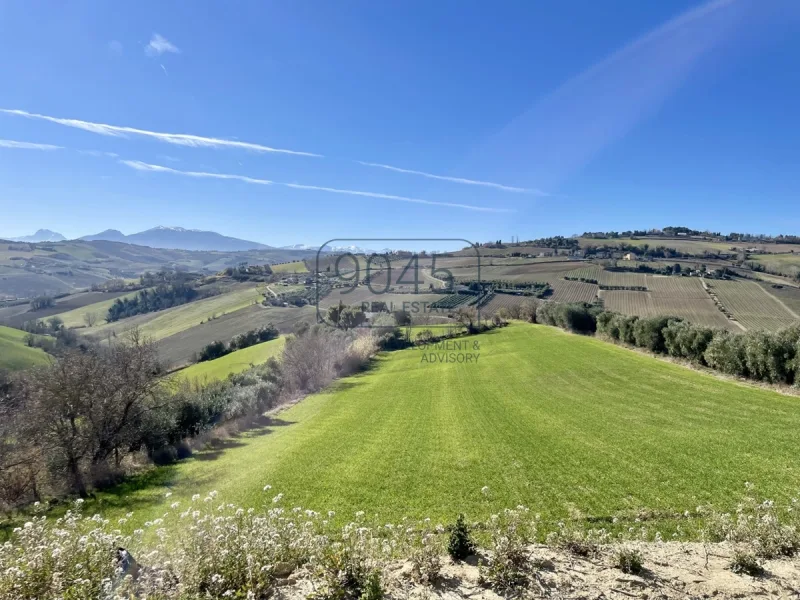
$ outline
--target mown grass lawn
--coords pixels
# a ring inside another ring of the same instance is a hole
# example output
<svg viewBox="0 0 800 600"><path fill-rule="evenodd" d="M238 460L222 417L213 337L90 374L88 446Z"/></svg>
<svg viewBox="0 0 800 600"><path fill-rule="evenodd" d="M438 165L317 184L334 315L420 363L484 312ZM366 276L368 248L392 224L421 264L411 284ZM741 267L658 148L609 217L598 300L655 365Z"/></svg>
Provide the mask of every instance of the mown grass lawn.
<svg viewBox="0 0 800 600"><path fill-rule="evenodd" d="M278 338L258 344L236 351L217 359L198 363L176 372L173 376L176 380L196 381L202 384L213 381L226 379L228 375L241 372L255 365L262 364L272 357L279 356L285 344L285 337Z"/></svg>
<svg viewBox="0 0 800 600"><path fill-rule="evenodd" d="M359 509L386 521L406 516L450 520L460 511L477 520L505 507L523 504L547 518L563 518L570 503L592 515L602 517L642 507L677 513L708 503L731 509L743 495L745 481L753 482L758 492L777 499L795 495L800 487L800 463L797 459L800 424L800 399L725 381L593 339L567 334L555 328L520 324L463 340L471 352L481 352L477 363L434 364L421 361L422 350L410 349L381 356L370 371L340 381L327 391L310 397L280 415L276 424L231 440L226 450L209 452L149 476L156 484L117 496L100 494L116 513L135 508L138 521L161 514L165 502L188 501L192 494L216 490L225 501L257 506L283 491L286 505L334 511L348 519Z"/></svg>

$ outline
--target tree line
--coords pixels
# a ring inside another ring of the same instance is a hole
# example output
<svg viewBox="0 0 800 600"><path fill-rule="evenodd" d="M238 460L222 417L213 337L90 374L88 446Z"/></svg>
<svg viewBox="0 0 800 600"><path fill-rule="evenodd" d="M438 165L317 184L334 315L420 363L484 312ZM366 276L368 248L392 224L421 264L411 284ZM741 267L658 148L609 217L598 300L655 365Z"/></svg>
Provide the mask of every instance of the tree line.
<svg viewBox="0 0 800 600"><path fill-rule="evenodd" d="M196 289L184 282L160 284L153 288L141 290L132 298L117 298L109 309L106 318L107 322L112 322L135 315L158 311L190 302L199 298L200 294Z"/></svg>

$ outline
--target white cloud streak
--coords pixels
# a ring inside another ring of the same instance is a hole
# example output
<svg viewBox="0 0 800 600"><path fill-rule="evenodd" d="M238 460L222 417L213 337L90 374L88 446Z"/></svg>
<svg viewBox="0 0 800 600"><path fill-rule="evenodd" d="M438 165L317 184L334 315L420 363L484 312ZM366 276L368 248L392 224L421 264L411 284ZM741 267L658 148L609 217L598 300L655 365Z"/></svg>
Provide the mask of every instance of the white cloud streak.
<svg viewBox="0 0 800 600"><path fill-rule="evenodd" d="M151 138L174 145L192 147L229 148L241 149L263 153L278 153L311 157L322 157L318 154L274 148L258 144L224 139L185 134L179 134L158 132L129 127L117 126L74 119L61 118L33 113L22 110L0 108L0 113L45 121L69 127L80 129L104 136L119 137L138 136Z"/></svg>
<svg viewBox="0 0 800 600"><path fill-rule="evenodd" d="M270 147L262 144L188 134L165 133L124 126L119 126L74 119L63 118L39 114L17 109L8 109L0 108L0 113L54 123L60 125L84 130L93 133L106 136L127 138L131 136L145 137L178 146L195 147L206 147L220 149L241 149L261 153L277 153L307 157L324 158L323 154ZM524 188L486 181L440 175L383 164L364 161L354 161L364 166L454 183L475 186L479 186L506 192L521 193L543 196L550 196L547 192L533 188Z"/></svg>
<svg viewBox="0 0 800 600"><path fill-rule="evenodd" d="M44 144L0 139L0 147L4 148L49 151L61 149L64 148L61 146L48 144Z"/></svg>
<svg viewBox="0 0 800 600"><path fill-rule="evenodd" d="M154 32L149 42L145 48L145 53L149 56L153 57L158 56L166 52L173 53L180 53L180 51L177 47L164 37L157 33Z"/></svg>
<svg viewBox="0 0 800 600"><path fill-rule="evenodd" d="M508 192L524 193L542 196L549 196L546 192L533 188L525 188L506 185L493 182L438 175L421 171L406 169L384 164L359 161L355 161L359 164L370 167L379 168L395 172L420 176L431 179L476 186L482 186Z"/></svg>
<svg viewBox="0 0 800 600"><path fill-rule="evenodd" d="M501 213L516 212L509 209L486 207L456 203L434 201L382 193L344 189L294 183L286 183L232 174L227 174L196 171L185 171L159 165L130 160L121 160L120 163L139 171L165 173L190 177L241 181L246 183L258 185L276 185L301 190L314 191L411 203L438 206L483 212Z"/></svg>

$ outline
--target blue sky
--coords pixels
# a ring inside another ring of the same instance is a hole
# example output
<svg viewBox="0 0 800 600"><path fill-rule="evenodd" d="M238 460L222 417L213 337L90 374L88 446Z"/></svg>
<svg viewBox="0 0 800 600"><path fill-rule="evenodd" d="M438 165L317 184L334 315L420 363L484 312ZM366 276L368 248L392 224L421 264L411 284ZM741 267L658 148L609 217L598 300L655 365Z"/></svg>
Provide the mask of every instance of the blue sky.
<svg viewBox="0 0 800 600"><path fill-rule="evenodd" d="M725 231L800 232L800 4L789 1L718 0L711 2L617 0L545 2L435 1L380 2L133 2L5 2L0 5L0 206L0 235L22 235L43 227L74 237L111 228L131 233L159 225L206 229L275 245L320 242L330 238L456 237L479 241L677 224Z"/></svg>

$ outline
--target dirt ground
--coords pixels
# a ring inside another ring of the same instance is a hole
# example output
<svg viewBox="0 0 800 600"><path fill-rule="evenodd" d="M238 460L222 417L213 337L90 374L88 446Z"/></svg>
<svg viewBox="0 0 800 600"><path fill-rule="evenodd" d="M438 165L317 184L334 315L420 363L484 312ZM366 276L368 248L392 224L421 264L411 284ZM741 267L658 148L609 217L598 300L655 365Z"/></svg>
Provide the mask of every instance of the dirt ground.
<svg viewBox="0 0 800 600"><path fill-rule="evenodd" d="M597 600L634 598L654 600L711 598L720 599L751 598L800 599L800 557L764 561L765 574L761 577L734 574L728 567L733 548L725 544L712 544L667 542L663 543L630 543L630 547L638 549L643 557L644 571L639 575L627 575L612 566L613 547L602 548L597 556L582 558L544 546L531 547L531 563L539 566L533 570L527 587L505 595L496 593L482 585L479 573L479 558L460 565L444 558L440 580L433 586L418 585L411 580L411 564L399 561L388 566L384 580L388 599L494 600L504 598L540 598ZM315 590L306 573L299 571L282 580L274 598L289 600L300 600Z"/></svg>

